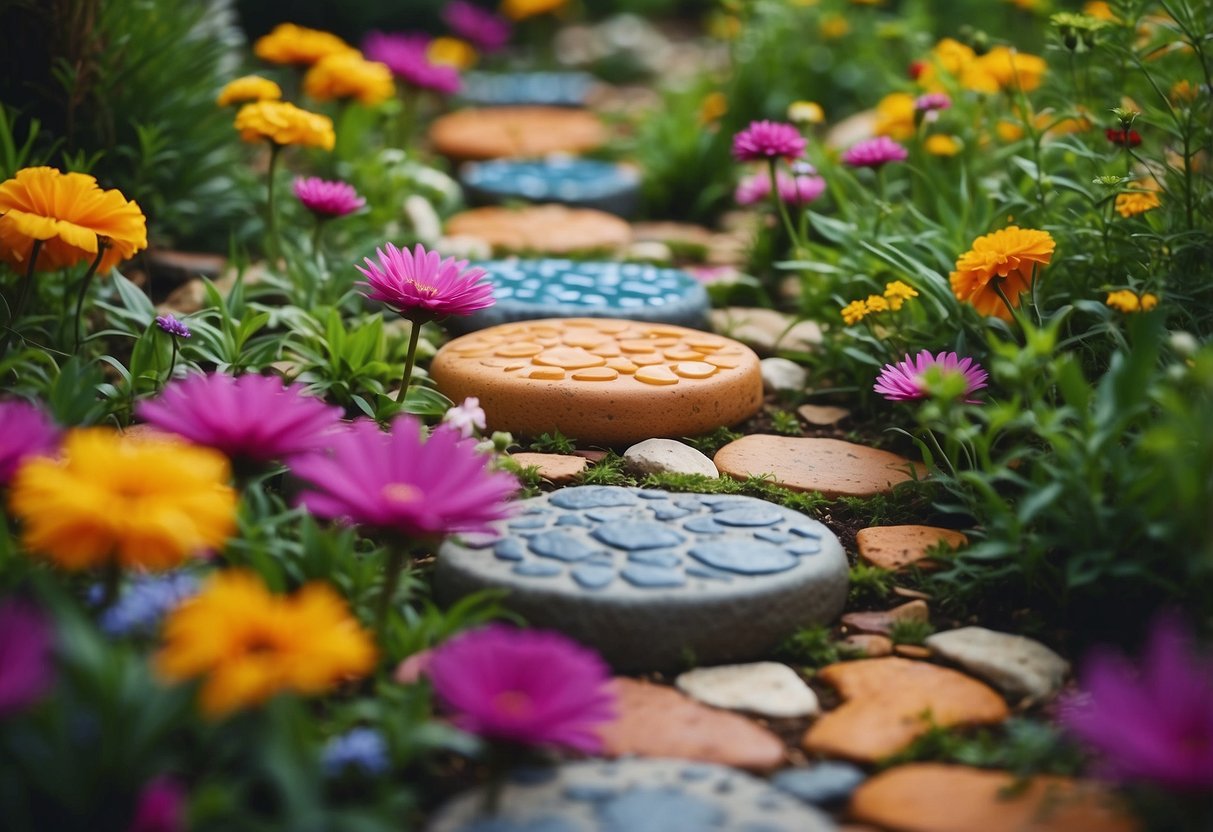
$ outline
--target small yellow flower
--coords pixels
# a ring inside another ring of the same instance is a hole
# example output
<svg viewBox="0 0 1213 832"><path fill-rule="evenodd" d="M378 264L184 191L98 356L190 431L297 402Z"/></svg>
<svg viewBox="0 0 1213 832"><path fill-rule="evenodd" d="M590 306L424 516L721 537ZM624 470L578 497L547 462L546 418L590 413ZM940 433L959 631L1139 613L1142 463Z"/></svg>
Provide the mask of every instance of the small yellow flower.
<svg viewBox="0 0 1213 832"><path fill-rule="evenodd" d="M278 64L313 64L325 57L336 53L355 51L351 46L334 34L288 23L278 24L269 34L258 39L254 44L254 53L263 60Z"/></svg>
<svg viewBox="0 0 1213 832"><path fill-rule="evenodd" d="M865 300L865 304L868 314L875 314L891 310L891 304L886 298L880 295L872 294Z"/></svg>
<svg viewBox="0 0 1213 832"><path fill-rule="evenodd" d="M727 98L722 92L714 91L705 96L700 106L699 115L700 123L706 125L714 124L728 112Z"/></svg>
<svg viewBox="0 0 1213 832"><path fill-rule="evenodd" d="M457 38L449 37L438 37L429 42L427 49L427 57L431 63L439 65L450 66L460 70L467 70L473 67L478 62L479 56L475 48L468 42Z"/></svg>
<svg viewBox="0 0 1213 832"><path fill-rule="evenodd" d="M912 287L901 281L894 281L885 285L884 298L887 299L889 306L893 311L899 311L902 307L905 301L912 298L918 297L919 293Z"/></svg>
<svg viewBox="0 0 1213 832"><path fill-rule="evenodd" d="M850 326L860 322L867 315L868 311L867 306L864 300L854 300L841 309L841 315L846 325Z"/></svg>
<svg viewBox="0 0 1213 832"><path fill-rule="evenodd" d="M257 101L270 100L277 100L282 98L282 90L276 82L257 75L247 75L233 80L224 86L218 95L216 103L220 106Z"/></svg>
<svg viewBox="0 0 1213 832"><path fill-rule="evenodd" d="M794 101L788 108L787 117L791 122L801 124L821 124L825 119L824 109L814 101Z"/></svg>
<svg viewBox="0 0 1213 832"><path fill-rule="evenodd" d="M915 97L909 93L895 92L883 97L875 107L876 116L873 129L876 135L887 136L895 140L902 141L910 138L916 133L915 112Z"/></svg>
<svg viewBox="0 0 1213 832"><path fill-rule="evenodd" d="M234 125L245 142L269 141L278 146L295 145L315 146L327 150L332 150L335 144L335 135L332 121L329 117L299 108L289 102L273 101L263 101L244 105L237 113Z"/></svg>
<svg viewBox="0 0 1213 832"><path fill-rule="evenodd" d="M1162 204L1157 193L1153 191L1128 191L1117 195L1114 208L1122 217L1127 219L1157 208Z"/></svg>
<svg viewBox="0 0 1213 832"><path fill-rule="evenodd" d="M1000 119L996 125L995 130L1000 139L1006 142L1012 142L1023 138L1025 132L1023 126L1019 123L1005 119Z"/></svg>
<svg viewBox="0 0 1213 832"><path fill-rule="evenodd" d="M850 32L850 26L845 17L839 14L830 14L822 17L820 24L820 32L822 37L826 40L836 40L842 38Z"/></svg>
<svg viewBox="0 0 1213 832"><path fill-rule="evenodd" d="M531 17L551 12L560 11L566 4L568 0L502 0L499 11L503 15L515 21L519 21Z"/></svg>
<svg viewBox="0 0 1213 832"><path fill-rule="evenodd" d="M1198 94L1199 88L1186 79L1182 79L1173 84L1169 92L1169 99L1174 104L1182 104L1194 102Z"/></svg>
<svg viewBox="0 0 1213 832"><path fill-rule="evenodd" d="M924 148L928 153L938 156L953 156L959 153L961 149L961 144L955 137L944 134L933 134L928 136L924 143Z"/></svg>
<svg viewBox="0 0 1213 832"><path fill-rule="evenodd" d="M1129 290L1119 290L1108 293L1105 303L1109 307L1126 314L1152 310L1157 306L1158 300L1157 296L1151 293L1146 293L1139 295Z"/></svg>
<svg viewBox="0 0 1213 832"><path fill-rule="evenodd" d="M1112 22L1117 22L1118 19L1112 10L1108 2L1104 0L1090 0L1082 7L1082 13L1100 20Z"/></svg>
<svg viewBox="0 0 1213 832"><path fill-rule="evenodd" d="M164 624L164 645L154 659L157 673L171 683L205 675L200 697L201 710L213 719L265 701L279 693L289 691L307 695L321 694L344 681L364 676L374 668L376 652L372 639L349 612L347 604L329 585L317 582L307 584L292 596L273 595L256 574L237 569L216 573L198 595L188 600L170 614Z"/></svg>
<svg viewBox="0 0 1213 832"><path fill-rule="evenodd" d="M342 52L327 56L314 64L306 73L303 80L304 91L312 98L322 101L349 98L355 98L364 105L371 106L393 98L395 94L395 86L391 72L385 64L368 61L358 52Z"/></svg>
<svg viewBox="0 0 1213 832"><path fill-rule="evenodd" d="M1142 311L1150 311L1156 307L1159 300L1157 296L1151 293L1145 293L1141 295L1140 304Z"/></svg>

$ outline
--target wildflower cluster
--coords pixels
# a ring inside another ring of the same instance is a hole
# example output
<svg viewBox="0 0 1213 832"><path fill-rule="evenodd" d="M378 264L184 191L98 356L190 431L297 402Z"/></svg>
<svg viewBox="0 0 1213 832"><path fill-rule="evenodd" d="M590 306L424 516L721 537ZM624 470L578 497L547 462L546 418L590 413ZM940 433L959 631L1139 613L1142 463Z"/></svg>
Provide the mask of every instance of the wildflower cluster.
<svg viewBox="0 0 1213 832"><path fill-rule="evenodd" d="M875 315L890 311L900 311L907 300L918 297L919 293L912 287L902 281L894 281L887 284L882 295L873 294L864 299L854 300L842 308L841 316L848 327L858 323L871 315Z"/></svg>

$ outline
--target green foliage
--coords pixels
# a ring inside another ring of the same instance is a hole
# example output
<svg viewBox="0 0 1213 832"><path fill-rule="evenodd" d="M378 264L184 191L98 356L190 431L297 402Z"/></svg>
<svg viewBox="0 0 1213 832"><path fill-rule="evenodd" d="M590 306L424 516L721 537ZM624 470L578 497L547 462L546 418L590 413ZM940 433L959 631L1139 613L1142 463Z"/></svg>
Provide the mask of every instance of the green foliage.
<svg viewBox="0 0 1213 832"><path fill-rule="evenodd" d="M882 601L890 595L895 584L895 575L892 571L857 561L849 570L849 603L873 603Z"/></svg>
<svg viewBox="0 0 1213 832"><path fill-rule="evenodd" d="M611 451L607 456L587 468L579 475L578 484L583 485L606 485L629 486L635 485L635 479L628 475L625 471L623 458Z"/></svg>
<svg viewBox="0 0 1213 832"><path fill-rule="evenodd" d="M711 457L722 447L742 437L742 434L723 426L710 433L697 437L684 437L682 441L704 454Z"/></svg>
<svg viewBox="0 0 1213 832"><path fill-rule="evenodd" d="M790 436L801 436L803 433L799 418L795 413L781 409L770 412L773 430L777 433Z"/></svg>
<svg viewBox="0 0 1213 832"><path fill-rule="evenodd" d="M917 739L908 749L881 762L882 768L922 761L944 762L1005 771L1019 777L1041 774L1073 776L1081 770L1083 762L1082 754L1059 730L1044 722L1022 717L1012 717L997 729L984 729L974 732L961 732L935 726Z"/></svg>
<svg viewBox="0 0 1213 832"><path fill-rule="evenodd" d="M934 628L929 621L915 620L901 620L894 623L889 636L895 644L922 645L927 637L934 633Z"/></svg>
<svg viewBox="0 0 1213 832"><path fill-rule="evenodd" d="M776 655L794 663L814 667L819 667L839 661L840 656L829 627L819 625L800 629L785 639L776 649Z"/></svg>
<svg viewBox="0 0 1213 832"><path fill-rule="evenodd" d="M575 440L565 437L558 429L542 434L533 440L530 447L532 451L544 453L571 454L576 450Z"/></svg>

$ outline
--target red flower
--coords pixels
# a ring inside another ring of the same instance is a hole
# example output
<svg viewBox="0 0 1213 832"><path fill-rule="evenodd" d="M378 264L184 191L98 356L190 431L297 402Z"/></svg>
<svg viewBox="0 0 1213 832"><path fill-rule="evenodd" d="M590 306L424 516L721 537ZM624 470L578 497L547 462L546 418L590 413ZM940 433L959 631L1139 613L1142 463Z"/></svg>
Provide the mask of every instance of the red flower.
<svg viewBox="0 0 1213 832"><path fill-rule="evenodd" d="M1142 137L1137 131L1111 128L1109 128L1104 132L1108 140L1119 147L1132 148L1139 146L1142 142Z"/></svg>

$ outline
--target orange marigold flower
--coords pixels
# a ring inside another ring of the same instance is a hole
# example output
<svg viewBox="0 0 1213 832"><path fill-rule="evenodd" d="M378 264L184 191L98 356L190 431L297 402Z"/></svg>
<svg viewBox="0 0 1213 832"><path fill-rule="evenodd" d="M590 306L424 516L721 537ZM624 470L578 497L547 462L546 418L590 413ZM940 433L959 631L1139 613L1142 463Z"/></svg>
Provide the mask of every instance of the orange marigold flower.
<svg viewBox="0 0 1213 832"><path fill-rule="evenodd" d="M513 20L517 21L547 13L561 10L566 4L568 0L502 0L499 11L503 15Z"/></svg>
<svg viewBox="0 0 1213 832"><path fill-rule="evenodd" d="M321 101L349 98L355 98L362 104L371 106L393 98L395 94L395 86L391 71L385 64L366 60L360 53L351 51L328 55L317 62L306 72L303 81L304 92L311 97Z"/></svg>
<svg viewBox="0 0 1213 832"><path fill-rule="evenodd" d="M705 96L700 105L699 112L700 123L707 125L715 124L728 112L728 105L726 96L722 92L714 91Z"/></svg>
<svg viewBox="0 0 1213 832"><path fill-rule="evenodd" d="M42 242L34 269L42 271L66 268L83 261L91 263L97 256L99 244L108 246L98 265L102 274L147 247L146 220L138 205L116 190L102 190L93 176L80 173L64 173L52 167L33 167L19 170L14 177L0 184L0 259L19 270L26 270L35 241Z"/></svg>
<svg viewBox="0 0 1213 832"><path fill-rule="evenodd" d="M873 131L877 136L883 135L901 141L911 138L916 133L915 112L915 96L908 93L894 92L882 98L875 108L876 115Z"/></svg>
<svg viewBox="0 0 1213 832"><path fill-rule="evenodd" d="M258 39L254 44L254 53L263 60L279 64L313 64L325 57L336 53L355 51L351 46L334 34L289 23L281 23L268 34Z"/></svg>
<svg viewBox="0 0 1213 832"><path fill-rule="evenodd" d="M216 103L220 106L243 103L254 101L277 100L282 98L282 90L276 82L257 75L247 75L233 80L224 86L218 95Z"/></svg>
<svg viewBox="0 0 1213 832"><path fill-rule="evenodd" d="M961 149L961 144L955 137L944 134L933 134L928 136L924 143L924 148L928 153L938 156L953 156L959 153Z"/></svg>
<svg viewBox="0 0 1213 832"><path fill-rule="evenodd" d="M452 37L438 37L431 40L426 50L426 55L430 63L453 67L460 70L468 70L475 66L479 59L479 55L476 49L467 41Z"/></svg>
<svg viewBox="0 0 1213 832"><path fill-rule="evenodd" d="M277 145L300 145L320 147L331 151L335 144L335 135L332 121L329 117L299 108L289 102L273 101L262 101L244 105L238 112L234 124L244 141L251 142L267 140Z"/></svg>
<svg viewBox="0 0 1213 832"><path fill-rule="evenodd" d="M1017 308L1020 294L1030 289L1036 267L1049 264L1055 249L1055 241L1047 231L1010 226L975 239L971 250L960 256L950 277L951 288L958 299L974 306L980 314L1009 320L1011 316L995 287L999 286L1011 304Z"/></svg>
<svg viewBox="0 0 1213 832"><path fill-rule="evenodd" d="M1153 191L1128 191L1117 195L1115 202L1115 210L1124 218L1130 218L1159 207L1162 203L1157 193Z"/></svg>
<svg viewBox="0 0 1213 832"><path fill-rule="evenodd" d="M1082 7L1082 13L1100 20L1112 22L1119 21L1108 2L1104 0L1090 0Z"/></svg>
<svg viewBox="0 0 1213 832"><path fill-rule="evenodd" d="M1027 93L1038 88L1047 69L1047 62L1041 57L1025 53L1003 46L997 46L975 60L978 69L994 79L1000 89L1013 89L1020 88Z"/></svg>

